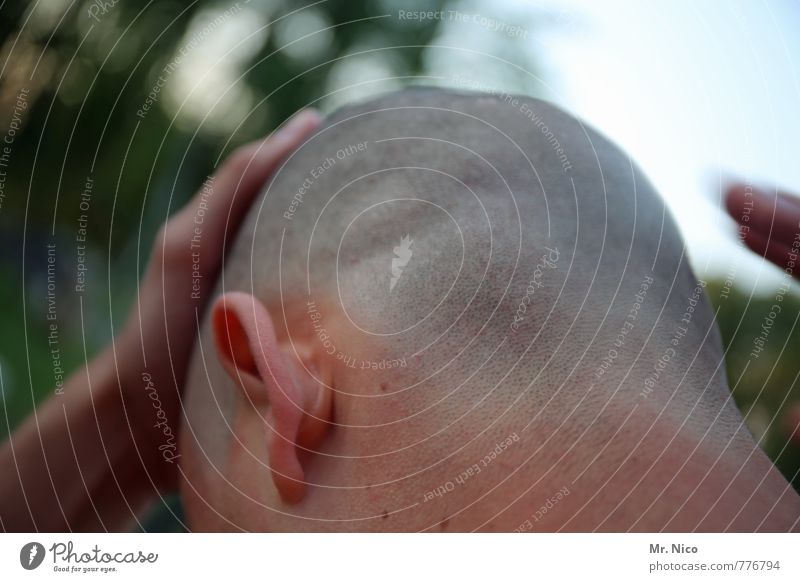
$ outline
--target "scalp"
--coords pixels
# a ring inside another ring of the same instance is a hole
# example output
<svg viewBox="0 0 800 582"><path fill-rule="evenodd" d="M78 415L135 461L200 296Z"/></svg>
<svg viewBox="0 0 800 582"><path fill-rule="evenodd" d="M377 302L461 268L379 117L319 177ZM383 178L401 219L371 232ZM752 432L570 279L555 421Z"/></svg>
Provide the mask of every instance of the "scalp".
<svg viewBox="0 0 800 582"><path fill-rule="evenodd" d="M502 405L525 391L532 411L558 391L588 384L621 328L643 280L654 278L635 326L604 379L611 385L636 368L635 380L641 380L665 347L661 336L669 336L697 282L684 255L683 242L660 197L627 155L591 128L556 107L529 97L413 88L339 110L278 170L254 205L230 253L216 292L242 290L255 294L280 315L314 301L335 311L324 316L345 322L338 339L358 351L359 340L392 359L417 356L406 382L455 374L460 380L474 373L471 384L482 390L504 378ZM721 350L708 305L702 296L693 331L682 344L684 370L697 354L708 368L719 362ZM413 257L390 293L394 249L406 234L413 240ZM224 385L215 361L208 361L194 377L201 385L206 371ZM540 268L547 249L557 250L557 266ZM200 337L205 346L212 346L207 322ZM438 398L430 389L419 397ZM432 382L445 391L447 382Z"/></svg>
<svg viewBox="0 0 800 582"><path fill-rule="evenodd" d="M627 155L591 128L556 107L529 97L464 93L434 89L412 89L337 111L274 177L254 209L228 264L231 285L248 285L271 305L286 305L286 297L326 297L342 310L353 334L370 337L389 352L411 354L429 346L445 360L480 334L467 351L470 359L489 352L506 337L503 353L512 358L527 353L539 364L558 351L572 364L585 347L602 355L617 332L643 280L651 275L656 283L647 291L648 309L637 324L636 336L644 343L660 319L671 324L680 318L697 282L685 258L683 242L661 198ZM413 240L413 257L390 292L392 252L406 234ZM713 318L703 296L694 321L702 333L687 340L683 353L697 355ZM538 281L534 304L517 327L510 327L533 277ZM547 249L557 250L558 265L536 272ZM718 337L711 333L709 362L720 356ZM288 219L286 214L304 181L311 180ZM337 154L356 144L365 144L363 151L337 158ZM313 173L326 159L335 162L314 179Z"/></svg>
<svg viewBox="0 0 800 582"><path fill-rule="evenodd" d="M725 397L721 343L702 289L692 308L692 320L654 390L643 396L643 383L666 350L698 284L684 253L683 241L660 196L628 156L593 129L553 105L528 97L413 88L339 110L277 171L253 207L229 255L217 291L249 291L264 301L287 337L314 333L306 308L310 301L323 313L337 350L360 361L405 361L405 366L351 376L362 395L383 397L352 400L340 407L341 419L363 427L350 444L358 450L390 454L368 463L373 474L408 476L427 462L434 464L455 453L468 460L491 444L535 422L497 468L526 462L542 436L558 435L541 466L553 461L591 424L598 444L610 440L633 402L691 418L701 431L721 415L735 431L737 416ZM196 349L189 382L189 416L204 420L203 448L219 451L230 403L226 378L207 355L203 363ZM413 240L411 256L392 285L394 259L404 237ZM649 285L631 326L629 317L646 281ZM201 345L212 346L207 321L201 334ZM290 330L289 321L301 321L306 331ZM576 471L586 459L572 460Z"/></svg>

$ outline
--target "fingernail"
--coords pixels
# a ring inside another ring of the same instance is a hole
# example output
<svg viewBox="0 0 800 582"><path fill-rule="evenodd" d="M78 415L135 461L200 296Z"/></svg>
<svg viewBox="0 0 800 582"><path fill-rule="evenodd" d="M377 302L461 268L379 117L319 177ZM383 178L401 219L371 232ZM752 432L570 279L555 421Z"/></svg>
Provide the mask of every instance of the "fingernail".
<svg viewBox="0 0 800 582"><path fill-rule="evenodd" d="M276 133L274 137L282 140L295 138L320 122L322 118L320 113L313 109L305 109L297 114L292 118Z"/></svg>

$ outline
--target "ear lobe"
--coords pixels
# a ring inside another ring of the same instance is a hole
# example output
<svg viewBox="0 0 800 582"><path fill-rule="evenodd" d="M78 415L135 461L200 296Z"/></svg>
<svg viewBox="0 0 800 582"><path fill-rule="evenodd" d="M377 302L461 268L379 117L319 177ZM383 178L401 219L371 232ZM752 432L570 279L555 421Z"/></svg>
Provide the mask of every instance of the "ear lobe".
<svg viewBox="0 0 800 582"><path fill-rule="evenodd" d="M305 494L304 471L299 459L297 445L308 446L302 434L308 432L307 426L312 425L319 431L319 421L309 417L309 413L315 416L329 413L330 406L320 408L319 403L329 399L328 390L306 374L291 374L289 367L296 365L289 354L279 347L270 315L262 303L250 294L232 291L217 299L212 309L212 326L219 359L224 369L267 423L266 432L269 463L274 483L282 499L289 504L300 501Z"/></svg>

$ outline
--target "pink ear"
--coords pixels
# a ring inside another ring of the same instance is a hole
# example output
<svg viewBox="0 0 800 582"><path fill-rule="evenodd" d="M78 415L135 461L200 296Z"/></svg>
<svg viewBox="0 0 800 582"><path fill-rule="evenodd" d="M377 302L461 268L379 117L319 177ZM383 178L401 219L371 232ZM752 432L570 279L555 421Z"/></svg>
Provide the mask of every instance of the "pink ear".
<svg viewBox="0 0 800 582"><path fill-rule="evenodd" d="M275 485L284 501L288 503L295 503L302 499L305 491L304 472L299 460L296 447L307 396L293 380L288 371L284 353L279 347L270 315L261 302L251 295L240 292L230 292L219 298L212 308L212 323L218 353L223 366L236 383L246 391L255 405L267 402L265 417L269 426L267 440L269 462Z"/></svg>

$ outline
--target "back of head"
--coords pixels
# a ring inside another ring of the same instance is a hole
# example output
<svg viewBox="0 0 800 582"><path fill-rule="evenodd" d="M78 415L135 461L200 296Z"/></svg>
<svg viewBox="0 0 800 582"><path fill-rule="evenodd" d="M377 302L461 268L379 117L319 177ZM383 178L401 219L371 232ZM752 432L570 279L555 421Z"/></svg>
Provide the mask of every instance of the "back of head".
<svg viewBox="0 0 800 582"><path fill-rule="evenodd" d="M661 199L629 158L602 136L556 107L528 97L413 89L337 111L276 173L253 207L229 256L216 295L237 290L253 296L269 315L278 344L301 364L294 373L322 386L333 403L313 446L296 442L306 492L289 503L275 491L276 456L262 444L275 429L275 402L259 410L218 362L210 317L204 322L189 377L183 437L188 511L197 527L294 530L467 529L538 529L652 529L652 523L668 523L675 507L692 508L698 482L689 471L751 445L725 388L721 346L703 290L688 266L682 241ZM630 495L633 487L650 487L648 495Z"/></svg>

